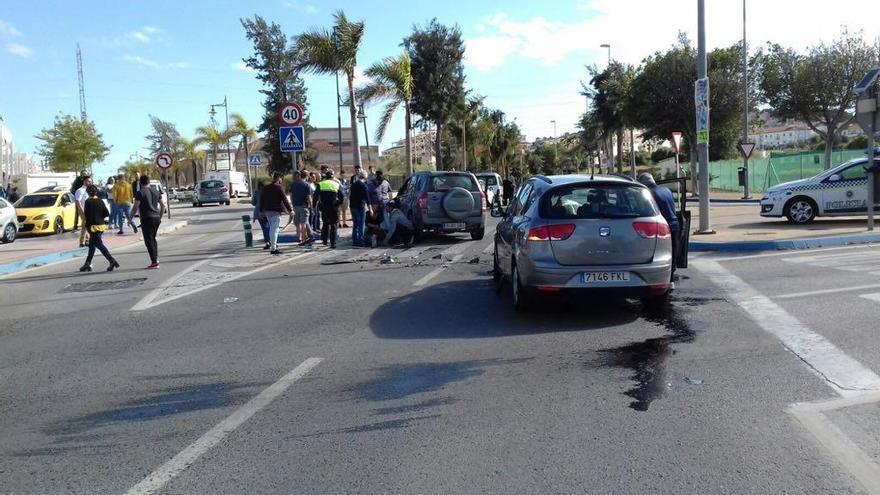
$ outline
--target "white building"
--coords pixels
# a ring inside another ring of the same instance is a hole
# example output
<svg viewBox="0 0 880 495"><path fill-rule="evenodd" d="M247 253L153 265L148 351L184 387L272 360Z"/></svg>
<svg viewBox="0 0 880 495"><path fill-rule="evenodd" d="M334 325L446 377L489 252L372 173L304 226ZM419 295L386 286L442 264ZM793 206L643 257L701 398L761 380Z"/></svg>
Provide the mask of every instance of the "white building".
<svg viewBox="0 0 880 495"><path fill-rule="evenodd" d="M435 131L432 129L426 131L415 133L411 135L412 156L414 164L418 164L435 166L436 162L434 152ZM393 145L382 152L383 156L405 155L405 140L400 140L391 144Z"/></svg>

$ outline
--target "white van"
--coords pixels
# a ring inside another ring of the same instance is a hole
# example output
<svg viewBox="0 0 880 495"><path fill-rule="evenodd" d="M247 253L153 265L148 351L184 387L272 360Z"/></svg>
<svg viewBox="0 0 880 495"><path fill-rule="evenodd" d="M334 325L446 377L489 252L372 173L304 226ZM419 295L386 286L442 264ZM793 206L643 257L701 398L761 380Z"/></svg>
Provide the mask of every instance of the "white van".
<svg viewBox="0 0 880 495"><path fill-rule="evenodd" d="M225 171L215 171L207 172L202 180L218 180L228 185L229 189L230 197L235 197L250 196L250 191L247 179L244 173L236 171Z"/></svg>

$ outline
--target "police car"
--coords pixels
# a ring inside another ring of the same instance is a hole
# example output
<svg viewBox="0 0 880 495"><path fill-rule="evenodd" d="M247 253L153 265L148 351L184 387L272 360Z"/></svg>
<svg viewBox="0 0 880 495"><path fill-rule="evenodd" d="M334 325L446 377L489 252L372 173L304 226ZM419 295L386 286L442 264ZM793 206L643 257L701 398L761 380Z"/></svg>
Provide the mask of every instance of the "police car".
<svg viewBox="0 0 880 495"><path fill-rule="evenodd" d="M810 178L780 184L767 189L761 200L761 217L786 217L790 223L797 224L811 223L818 216L835 216L856 215L867 212L867 174L866 170L867 158L859 158L845 163ZM875 154L875 163L880 164L879 154Z"/></svg>

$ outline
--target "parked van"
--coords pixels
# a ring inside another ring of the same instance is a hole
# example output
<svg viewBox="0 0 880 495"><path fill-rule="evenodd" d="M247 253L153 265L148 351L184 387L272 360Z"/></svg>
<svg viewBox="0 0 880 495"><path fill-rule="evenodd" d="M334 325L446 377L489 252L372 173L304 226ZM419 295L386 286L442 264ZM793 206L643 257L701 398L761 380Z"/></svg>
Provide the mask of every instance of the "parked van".
<svg viewBox="0 0 880 495"><path fill-rule="evenodd" d="M229 197L235 197L250 196L250 191L247 179L244 173L236 171L227 171L215 171L207 172L202 180L215 180L222 181L229 189Z"/></svg>

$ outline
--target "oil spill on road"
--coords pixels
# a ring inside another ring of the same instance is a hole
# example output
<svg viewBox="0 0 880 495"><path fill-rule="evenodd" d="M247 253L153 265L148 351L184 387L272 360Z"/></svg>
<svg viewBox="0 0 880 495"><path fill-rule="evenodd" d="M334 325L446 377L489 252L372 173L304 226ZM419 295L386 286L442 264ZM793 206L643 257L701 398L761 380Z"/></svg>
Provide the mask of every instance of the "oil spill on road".
<svg viewBox="0 0 880 495"><path fill-rule="evenodd" d="M439 406L448 405L457 401L449 397L444 397L440 398L429 399L415 404L391 407L377 408L372 410L372 415L389 415L411 413L420 412L426 409Z"/></svg>
<svg viewBox="0 0 880 495"><path fill-rule="evenodd" d="M663 310L649 312L645 317L647 321L652 322L665 329L669 334L665 336L628 344L620 347L598 351L602 357L601 364L605 366L629 369L632 373L629 378L636 384L624 393L634 400L628 406L637 411L647 411L654 400L664 397L668 389L667 372L667 361L675 352L672 348L672 344L688 343L693 342L696 335L689 322L682 314L681 306L691 306L705 304L713 299L687 298L675 299Z"/></svg>
<svg viewBox="0 0 880 495"><path fill-rule="evenodd" d="M527 359L491 359L487 360L463 361L454 362L401 364L377 368L378 376L371 380L357 384L350 390L356 394L359 399L371 401L399 400L417 394L429 392L441 389L452 383L459 382L482 375L488 367L525 362Z"/></svg>
<svg viewBox="0 0 880 495"><path fill-rule="evenodd" d="M148 421L182 413L233 406L244 402L253 395L246 389L266 386L266 383L235 384L227 382L214 383L170 388L158 390L148 397L127 402L113 408L59 422L42 429L43 433L50 435L73 435L118 423Z"/></svg>

